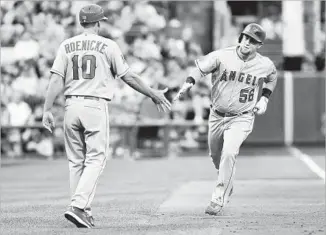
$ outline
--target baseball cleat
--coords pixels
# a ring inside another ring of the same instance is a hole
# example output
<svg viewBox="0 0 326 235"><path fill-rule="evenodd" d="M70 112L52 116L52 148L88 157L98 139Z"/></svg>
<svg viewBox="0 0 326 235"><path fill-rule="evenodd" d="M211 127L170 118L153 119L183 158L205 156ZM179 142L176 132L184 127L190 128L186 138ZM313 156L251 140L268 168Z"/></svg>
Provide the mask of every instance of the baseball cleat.
<svg viewBox="0 0 326 235"><path fill-rule="evenodd" d="M94 218L92 215L91 209L85 209L85 211L87 215L87 217L88 217L90 222L93 227L95 227Z"/></svg>
<svg viewBox="0 0 326 235"><path fill-rule="evenodd" d="M94 219L93 216L88 216L90 222L93 227L95 227Z"/></svg>
<svg viewBox="0 0 326 235"><path fill-rule="evenodd" d="M217 203L211 202L210 203L207 207L205 211L205 214L214 215L219 215L222 210L222 206L218 205Z"/></svg>
<svg viewBox="0 0 326 235"><path fill-rule="evenodd" d="M79 228L92 228L93 226L88 215L87 214L84 210L71 206L64 214L65 218L74 224Z"/></svg>

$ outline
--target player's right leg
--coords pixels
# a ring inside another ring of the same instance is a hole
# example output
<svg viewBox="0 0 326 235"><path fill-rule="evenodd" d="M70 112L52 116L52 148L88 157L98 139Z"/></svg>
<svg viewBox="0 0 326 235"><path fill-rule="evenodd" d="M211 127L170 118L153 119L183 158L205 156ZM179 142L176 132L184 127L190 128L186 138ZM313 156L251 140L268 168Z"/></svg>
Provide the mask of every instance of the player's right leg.
<svg viewBox="0 0 326 235"><path fill-rule="evenodd" d="M223 140L224 122L223 117L219 116L215 112L211 110L209 118L208 142L209 150L209 154L217 171L216 174L216 179L218 179L219 172L220 168L221 153L223 145ZM220 195L220 187L218 187L218 183L217 181L214 187L210 202L205 211L205 213L213 215L217 214L221 209L222 208L220 204L218 199L218 195Z"/></svg>
<svg viewBox="0 0 326 235"><path fill-rule="evenodd" d="M212 111L211 111L208 124L209 125L208 134L208 140L209 154L215 167L218 173L219 170L221 157L221 153L223 145L223 138L224 124L223 117L218 116L217 114Z"/></svg>

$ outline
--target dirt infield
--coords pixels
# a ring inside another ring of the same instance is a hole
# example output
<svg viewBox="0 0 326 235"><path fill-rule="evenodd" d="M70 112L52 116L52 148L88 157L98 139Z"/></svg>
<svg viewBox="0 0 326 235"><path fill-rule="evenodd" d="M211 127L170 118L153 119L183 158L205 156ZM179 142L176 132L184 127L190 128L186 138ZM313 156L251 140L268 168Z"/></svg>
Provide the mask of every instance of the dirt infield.
<svg viewBox="0 0 326 235"><path fill-rule="evenodd" d="M93 211L96 221L96 228L92 230L78 229L64 219L63 213L69 203L68 186L68 166L65 160L44 161L40 160L26 160L10 164L3 164L1 171L2 180L1 201L1 234L61 234L206 234L244 234L253 235L285 234L290 235L307 234L325 234L325 183L313 173L299 160L284 153L273 156L271 151L268 156L239 156L238 159L234 194L229 205L221 216L213 217L203 214L205 207L209 201L215 178L215 172L209 157L196 157L131 161L119 159L109 161L100 181L93 205Z"/></svg>

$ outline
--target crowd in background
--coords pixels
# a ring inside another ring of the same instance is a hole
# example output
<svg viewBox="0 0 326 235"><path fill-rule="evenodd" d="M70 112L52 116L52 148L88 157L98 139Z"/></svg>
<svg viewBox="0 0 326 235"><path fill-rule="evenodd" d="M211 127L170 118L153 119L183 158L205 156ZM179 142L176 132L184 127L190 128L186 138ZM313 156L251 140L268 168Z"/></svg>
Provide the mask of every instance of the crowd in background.
<svg viewBox="0 0 326 235"><path fill-rule="evenodd" d="M1 26L2 48L12 48L6 57L10 62L1 64L1 105L2 109L1 120L2 126L15 126L36 125L41 123L44 98L49 80L49 72L59 46L62 41L81 32L76 15L81 7L89 3L96 3L102 6L109 20L101 23L100 35L112 39L118 43L126 59L132 70L139 74L146 83L153 87L161 88L168 87L170 91L166 94L171 100L184 80L188 71L194 66L194 59L202 54L201 47L192 40L192 28L181 23L178 19L169 18L166 4L144 1L61 1L6 1L1 3ZM46 156L51 156L57 147L61 148L62 142L62 129L58 128L54 134L54 141L52 141L47 132L39 129L2 130L2 152L10 156L20 155L24 152L35 151ZM158 118L156 109L149 115L148 108L140 108L145 105L150 106L144 96L136 92L121 81L117 80L117 91L111 106L111 122L132 122L136 119ZM208 86L203 83L200 89L196 89L187 97L176 105L168 118L201 121L207 117L202 110L208 110L209 103L208 92ZM57 125L62 124L64 99L62 95L56 101L54 107L54 114Z"/></svg>
<svg viewBox="0 0 326 235"><path fill-rule="evenodd" d="M49 72L60 44L65 39L71 37L81 32L77 16L80 8L89 3L96 3L102 6L109 20L101 23L100 35L112 39L118 43L131 69L140 75L144 81L152 87L161 88L169 87L167 97L171 100L185 79L189 70L193 68L195 59L203 54L200 45L195 42L191 25L184 25L179 19L169 16L168 2L144 1L3 1L0 8L1 26L2 61L1 68L1 126L8 126L41 125L44 98L49 80ZM208 118L210 98L210 79L202 79L185 98L173 105L173 110L168 116L162 117L148 99L117 79L116 84L118 90L110 106L111 110L110 114L111 122L129 123L140 120L163 118L178 120L193 120L199 123ZM3 129L1 133L1 152L9 156L18 156L26 152L35 152L48 157L52 157L54 152L63 151L63 132L62 128L57 128L53 136L43 129ZM281 38L280 15L271 9L270 14L260 22L266 28L268 39ZM183 133L171 132L171 138L182 135L185 147L198 145L195 139L207 130L196 128ZM55 102L53 111L58 127L63 123L63 115L64 97L60 96ZM234 32L225 39L225 43L236 42L241 29L234 26ZM111 140L119 142L119 133L113 131ZM161 135L156 130L154 135Z"/></svg>

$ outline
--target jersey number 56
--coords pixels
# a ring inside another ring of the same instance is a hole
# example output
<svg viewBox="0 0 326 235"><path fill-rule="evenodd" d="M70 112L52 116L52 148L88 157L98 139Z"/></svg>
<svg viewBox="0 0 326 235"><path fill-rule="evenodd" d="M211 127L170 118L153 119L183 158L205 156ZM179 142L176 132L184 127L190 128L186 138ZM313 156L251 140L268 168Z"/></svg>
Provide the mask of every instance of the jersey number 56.
<svg viewBox="0 0 326 235"><path fill-rule="evenodd" d="M254 93L255 89L242 89L240 92L239 102L241 103L245 103L253 100L254 98Z"/></svg>
<svg viewBox="0 0 326 235"><path fill-rule="evenodd" d="M81 62L82 62L81 68L82 70L82 78L85 79L92 79L95 77L96 63L96 57L93 55L84 55L82 58ZM79 70L80 66L78 64L79 55L75 55L72 57L73 69L73 80L79 80Z"/></svg>

